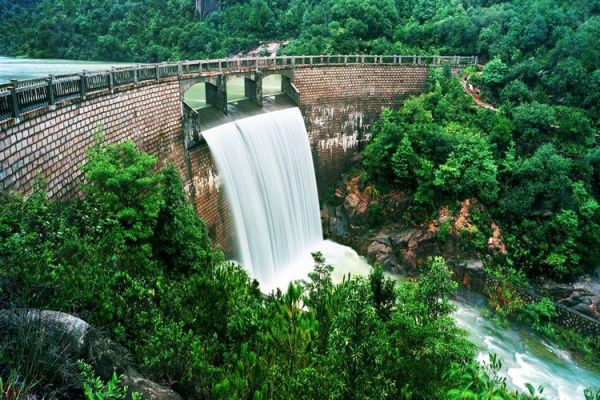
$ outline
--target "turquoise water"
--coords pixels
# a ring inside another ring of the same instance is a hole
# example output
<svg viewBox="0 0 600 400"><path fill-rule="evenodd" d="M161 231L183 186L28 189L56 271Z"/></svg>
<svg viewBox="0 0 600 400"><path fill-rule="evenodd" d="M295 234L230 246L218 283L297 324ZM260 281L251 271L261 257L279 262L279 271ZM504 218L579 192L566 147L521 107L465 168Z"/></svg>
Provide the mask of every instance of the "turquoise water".
<svg viewBox="0 0 600 400"><path fill-rule="evenodd" d="M539 384L544 387L543 396L546 400L584 400L584 388L600 387L600 374L581 366L568 352L547 341L531 331L513 326L500 327L487 319L487 305L484 297L464 289L460 289L454 302L456 309L453 316L457 326L465 330L469 338L478 348L477 360L482 364L489 364L489 353L497 354L503 363L500 374L505 377L509 388L527 392L526 384L531 383L537 388ZM355 275L367 275L371 268L365 259L349 248L332 243L324 249L320 249L328 261L335 269L334 275L338 277L350 272ZM390 274L389 277L395 280L401 280L399 276Z"/></svg>
<svg viewBox="0 0 600 400"><path fill-rule="evenodd" d="M105 70L111 69L111 67L120 67L130 65L126 63L118 63L69 60L24 59L0 56L0 83L6 83L14 79L21 80L45 77L51 74L55 75L77 73L86 70L90 71Z"/></svg>

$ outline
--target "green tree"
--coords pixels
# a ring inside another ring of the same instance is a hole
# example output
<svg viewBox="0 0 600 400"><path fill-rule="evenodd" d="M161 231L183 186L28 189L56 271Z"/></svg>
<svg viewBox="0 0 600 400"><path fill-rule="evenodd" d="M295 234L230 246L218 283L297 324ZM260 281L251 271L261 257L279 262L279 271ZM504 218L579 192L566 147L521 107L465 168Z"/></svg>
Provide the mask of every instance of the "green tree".
<svg viewBox="0 0 600 400"><path fill-rule="evenodd" d="M497 168L487 140L477 132L465 130L461 127L457 127L458 141L446 162L435 171L435 185L454 198L461 199L473 196L480 198L482 201L490 203L495 201L498 195Z"/></svg>
<svg viewBox="0 0 600 400"><path fill-rule="evenodd" d="M211 242L204 222L197 218L194 210L186 199L182 181L175 167L169 163L162 171L162 198L161 207L157 219L156 227L154 231L153 244L155 255L169 270L179 273L190 273L194 268L211 267L213 252L211 248Z"/></svg>
<svg viewBox="0 0 600 400"><path fill-rule="evenodd" d="M113 219L120 225L125 239L133 242L147 240L152 236L155 223L161 206L160 183L160 177L154 170L156 163L155 158L140 151L133 142L127 141L119 145L97 143L87 151L88 161L83 167L86 181L83 188L86 196L106 212L106 218Z"/></svg>

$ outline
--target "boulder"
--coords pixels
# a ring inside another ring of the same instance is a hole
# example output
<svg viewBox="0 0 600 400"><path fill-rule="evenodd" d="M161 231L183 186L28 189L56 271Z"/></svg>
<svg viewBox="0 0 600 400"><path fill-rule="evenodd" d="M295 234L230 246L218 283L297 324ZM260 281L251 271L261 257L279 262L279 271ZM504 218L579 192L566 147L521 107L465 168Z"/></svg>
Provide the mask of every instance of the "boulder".
<svg viewBox="0 0 600 400"><path fill-rule="evenodd" d="M349 220L352 225L356 225L360 226L366 223L368 218L369 201L363 198L359 197L359 195L355 193L351 193L346 197L343 205Z"/></svg>
<svg viewBox="0 0 600 400"><path fill-rule="evenodd" d="M404 274L404 268L399 263L394 253L389 241L389 238L383 237L378 237L367 247L367 259L372 264L378 264L382 266L384 270L399 274Z"/></svg>
<svg viewBox="0 0 600 400"><path fill-rule="evenodd" d="M68 314L60 312L40 310L16 309L14 310L0 310L0 331L7 337L10 335L23 335L29 333L42 336L55 343L56 347L60 347L64 356L75 359L79 359L84 352L85 346L86 338L91 328L86 322L78 318Z"/></svg>
<svg viewBox="0 0 600 400"><path fill-rule="evenodd" d="M541 289L546 293L554 300L558 303L574 309L590 317L600 320L600 282L592 275L585 275L573 283L567 284L550 281L546 281L541 284Z"/></svg>
<svg viewBox="0 0 600 400"><path fill-rule="evenodd" d="M340 205L335 208L335 217L330 218L330 227L332 236L336 237L344 237L349 235L349 222L344 210L343 206Z"/></svg>
<svg viewBox="0 0 600 400"><path fill-rule="evenodd" d="M84 359L94 364L95 373L105 381L110 379L114 371L123 376L123 383L128 386L129 390L141 393L145 400L182 400L181 396L170 389L145 378L133 366L131 355L125 348L106 338L86 322L74 316L60 312L41 310L0 310L0 333L5 343L18 342L27 345L28 336L32 338L36 344L43 342L43 346L37 346L34 350L48 353L44 358L53 357L53 366L59 374L63 375L64 386L78 387L79 383L74 367L77 360Z"/></svg>
<svg viewBox="0 0 600 400"><path fill-rule="evenodd" d="M392 240L393 245L402 248L408 248L409 244L418 233L417 229L409 228L406 228L397 230L395 228L390 234L391 242Z"/></svg>
<svg viewBox="0 0 600 400"><path fill-rule="evenodd" d="M481 260L468 260L466 263L466 269L472 272L480 272L484 270L484 262Z"/></svg>

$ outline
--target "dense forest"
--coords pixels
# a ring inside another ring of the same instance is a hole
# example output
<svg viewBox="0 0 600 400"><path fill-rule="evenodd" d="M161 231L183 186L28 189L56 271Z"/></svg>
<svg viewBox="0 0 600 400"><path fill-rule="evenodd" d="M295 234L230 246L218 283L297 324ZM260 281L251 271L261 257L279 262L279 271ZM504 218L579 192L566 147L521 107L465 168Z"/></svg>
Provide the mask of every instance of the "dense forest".
<svg viewBox="0 0 600 400"><path fill-rule="evenodd" d="M483 369L474 361L475 349L450 316L454 306L448 301L456 287L442 258L431 259L419 281L407 281L395 286L378 267L367 278L355 277L336 285L331 280L332 269L318 252L314 254L314 271L306 281L290 284L287 291L265 296L241 267L224 261L222 253L211 245L206 228L186 200L181 179L172 165L157 171L155 158L139 151L131 141L116 145L97 144L88 151L89 162L85 166L84 199L65 202L48 201L41 181L38 190L28 198L3 192L0 196L0 265L11 265L0 270L0 307L32 307L65 311L81 316L133 351L135 360L149 377L170 386L187 398L244 399L455 399L474 398L535 399L535 390L529 395L511 393L498 373L499 359ZM83 389L88 400L124 399L124 392L117 390L118 375L106 386L96 378L86 359L76 364L65 362L62 350L48 352L44 331L38 328L0 341L0 386L14 393L12 400L28 399L34 394L48 398L79 398Z"/></svg>
<svg viewBox="0 0 600 400"><path fill-rule="evenodd" d="M490 87L489 96L502 98L502 112L477 107L470 96L465 93L458 79L432 80L430 92L406 101L399 111L387 110L373 129L373 139L366 148L363 161L365 181L370 182L381 192L400 190L411 193L413 204L405 218L413 222L428 220L444 204L456 208L464 199L475 198L485 205L502 229L508 249L507 259L496 262L516 267L532 276L544 276L564 280L596 268L600 255L600 212L598 186L600 148L596 140L597 131L584 110L573 107L540 103L531 98L531 92L523 85L521 95L528 99L521 102L515 99L513 84L509 84L499 94ZM474 75L473 81L505 80L498 71L508 69L495 60L487 64L480 76ZM470 244L485 250L490 232L471 232ZM475 215L483 230L490 215Z"/></svg>

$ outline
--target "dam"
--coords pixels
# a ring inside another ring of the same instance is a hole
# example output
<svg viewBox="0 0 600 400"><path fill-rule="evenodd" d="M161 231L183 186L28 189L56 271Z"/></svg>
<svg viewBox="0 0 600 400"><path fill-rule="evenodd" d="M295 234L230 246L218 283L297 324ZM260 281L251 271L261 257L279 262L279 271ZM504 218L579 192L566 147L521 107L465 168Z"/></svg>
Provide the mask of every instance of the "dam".
<svg viewBox="0 0 600 400"><path fill-rule="evenodd" d="M160 165L174 163L183 177L187 194L197 212L206 222L215 241L227 251L234 240L234 229L216 168L207 144L202 138L201 117L183 101L185 92L194 85L203 84L206 90L206 102L224 115L227 111L227 82L235 78L243 78L245 96L259 107L263 104L262 78L272 75L281 75L281 91L299 108L305 124L314 165L318 191L321 196L337 181L365 142L369 140L369 127L385 107L398 107L405 98L426 90L430 68L449 64L454 73L478 62L476 57L342 55L338 56L288 56L191 61L133 66L71 75L59 75L25 81L16 81L0 86L0 189L30 193L38 176L44 178L50 198L65 199L80 195L77 183L80 178L79 166L85 162L85 149L92 144L97 133L102 131L106 142L111 143L131 139L143 150L157 157Z"/></svg>
<svg viewBox="0 0 600 400"><path fill-rule="evenodd" d="M197 212L206 220L214 239L231 255L241 262L261 284L265 292L284 287L287 282L305 277L311 260L297 258L308 250L321 250L335 267L344 266L343 272L363 274L372 268L354 252L323 239L319 215L319 196L340 177L369 138L369 126L384 108L397 106L408 96L426 89L429 67L440 65L434 58L431 65L415 58L416 64L403 62L403 57L381 58L366 62L313 59L304 65L295 66L300 60L257 59L251 68L240 62L221 61L217 70L202 61L195 67L183 65L167 69L163 66L141 67L73 77L53 77L28 84L15 82L5 91L0 136L0 152L2 189L30 192L37 176L45 177L52 198L64 199L78 196L79 165L85 162L85 149L92 143L97 132L103 131L106 142L114 142L131 139L141 148L156 156L160 164L175 163L185 181L187 193ZM559 348L547 347L555 358L539 356L521 345L523 333L506 329L500 333L481 316L482 303L471 307L472 301L460 300L454 318L480 348L500 353L509 362L504 371L512 387L524 389L524 382L533 381L545 384L551 397L561 399L599 381L597 376L582 370L570 359L554 362L562 354ZM228 83L241 77L246 100L267 111L250 116L236 115L227 122L226 116L234 109L228 100ZM215 124L207 123L203 114L185 104L185 94L189 87L203 85L211 112L224 116ZM271 75L281 75L281 91L287 98L283 109L274 111L269 107L270 97L262 93L262 78ZM455 73L465 66L459 62L452 67ZM258 63L271 63L271 69L267 66L257 67ZM486 359L483 349L477 358Z"/></svg>

